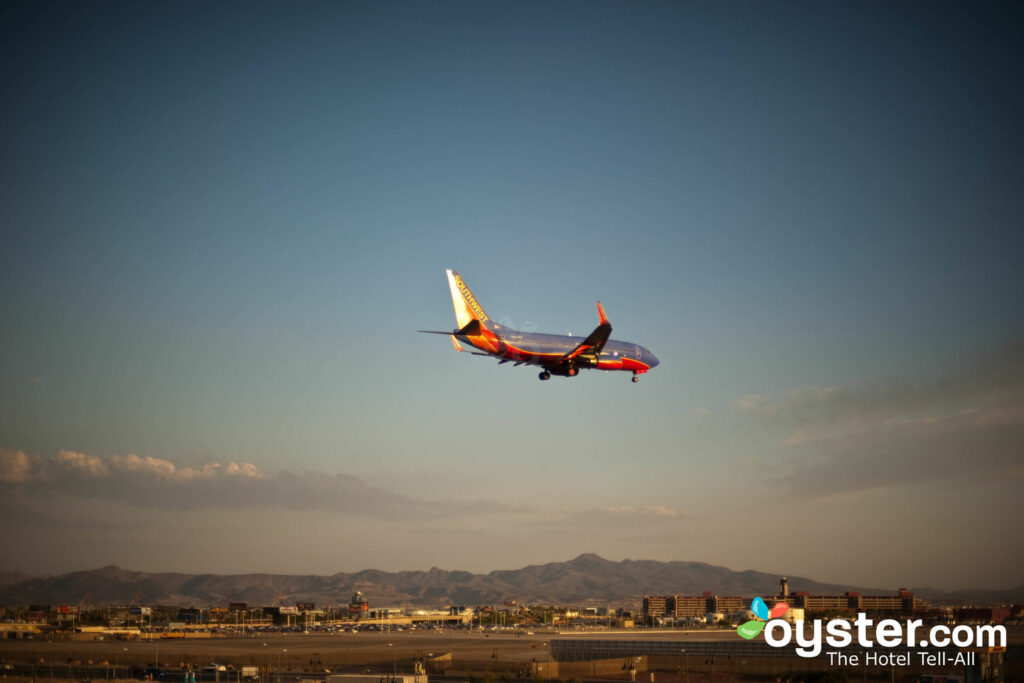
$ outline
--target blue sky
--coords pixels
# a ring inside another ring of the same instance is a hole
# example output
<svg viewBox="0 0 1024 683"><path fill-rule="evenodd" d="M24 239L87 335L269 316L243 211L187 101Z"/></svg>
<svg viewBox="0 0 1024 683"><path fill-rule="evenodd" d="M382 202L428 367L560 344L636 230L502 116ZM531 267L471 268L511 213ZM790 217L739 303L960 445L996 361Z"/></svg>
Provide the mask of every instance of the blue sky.
<svg viewBox="0 0 1024 683"><path fill-rule="evenodd" d="M867 585L1009 586L1021 583L1012 519L1018 518L1024 402L1022 286L1022 9L1018 4L674 3L162 3L37 3L4 7L0 283L0 484L8 495L0 535L26 551L6 557L5 568L50 573L107 564L154 570L327 572L371 567L498 569L598 552L609 558L685 559ZM595 300L602 300L618 337L650 348L663 362L637 385L612 372L538 383L536 373L453 352L446 340L414 333L454 324L443 269L458 268L493 318L547 332L585 334L596 324Z"/></svg>

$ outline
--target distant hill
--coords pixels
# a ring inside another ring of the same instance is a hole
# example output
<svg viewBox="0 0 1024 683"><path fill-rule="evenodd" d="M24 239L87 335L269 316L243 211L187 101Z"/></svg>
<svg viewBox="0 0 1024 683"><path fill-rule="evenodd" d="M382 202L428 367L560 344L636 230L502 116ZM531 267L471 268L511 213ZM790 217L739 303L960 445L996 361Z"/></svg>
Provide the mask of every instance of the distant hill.
<svg viewBox="0 0 1024 683"><path fill-rule="evenodd" d="M954 606L961 605L997 605L1024 604L1024 584L1016 587L1002 590L982 589L971 589L952 591L923 587L912 589L917 595L934 604Z"/></svg>
<svg viewBox="0 0 1024 683"><path fill-rule="evenodd" d="M280 595L281 605L311 600L321 605L346 603L354 591L362 591L372 605L407 606L479 605L514 600L525 603L626 605L638 603L644 594L699 594L705 591L720 595L774 595L778 589L779 575L749 570L739 572L699 562L663 562L646 560L613 562L592 554L584 554L570 561L527 566L522 569L495 571L486 574L441 570L390 572L372 569L328 576L261 574L226 575L135 572L113 566L50 577L34 578L6 573L12 580L6 583L0 580L0 603L9 605L34 603L49 604L126 604L134 602L186 606L221 605L233 600L257 606L275 604ZM890 594L894 589L870 589L823 583L796 576L789 576L790 590L837 594L848 590ZM975 602L1024 601L1024 587L1010 591L964 591ZM944 602L961 602L961 594L923 589L918 593L926 599L941 597Z"/></svg>
<svg viewBox="0 0 1024 683"><path fill-rule="evenodd" d="M0 571L0 586L8 586L14 584L19 584L34 578L33 576L20 572L4 572Z"/></svg>

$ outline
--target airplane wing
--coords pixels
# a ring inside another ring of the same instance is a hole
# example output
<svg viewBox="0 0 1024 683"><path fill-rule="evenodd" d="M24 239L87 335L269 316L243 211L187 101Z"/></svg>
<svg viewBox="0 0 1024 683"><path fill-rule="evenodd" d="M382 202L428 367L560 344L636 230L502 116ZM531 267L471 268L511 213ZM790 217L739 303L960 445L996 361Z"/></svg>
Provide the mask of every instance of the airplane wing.
<svg viewBox="0 0 1024 683"><path fill-rule="evenodd" d="M559 358L555 363L560 365L568 362L580 356L591 356L595 358L600 353L610 336L612 328L607 319L601 303L597 301L597 306L599 314L599 325L578 345L571 351Z"/></svg>

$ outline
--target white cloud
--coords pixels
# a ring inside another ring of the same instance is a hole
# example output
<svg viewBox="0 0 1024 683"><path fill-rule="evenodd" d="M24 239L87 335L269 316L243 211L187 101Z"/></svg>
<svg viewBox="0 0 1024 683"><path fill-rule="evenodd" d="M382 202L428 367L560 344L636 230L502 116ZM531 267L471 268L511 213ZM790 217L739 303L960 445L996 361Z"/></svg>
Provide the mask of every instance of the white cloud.
<svg viewBox="0 0 1024 683"><path fill-rule="evenodd" d="M567 509L560 511L541 511L528 524L533 528L541 528L548 533L557 531L584 534L602 534L612 529L636 531L639 527L649 531L657 529L677 528L681 524L689 523L692 517L668 506L656 504L654 505L615 505L597 508Z"/></svg>
<svg viewBox="0 0 1024 683"><path fill-rule="evenodd" d="M776 477L788 491L814 496L953 479L968 481L1022 477L1019 443L1024 442L1024 344L985 358L938 379L892 381L852 386L802 387L779 399L751 394L735 402L740 409L787 433L779 444L790 456Z"/></svg>
<svg viewBox="0 0 1024 683"><path fill-rule="evenodd" d="M661 505L654 506L628 507L612 507L606 508L606 512L615 515L652 516L671 517L675 517L679 515L677 511Z"/></svg>
<svg viewBox="0 0 1024 683"><path fill-rule="evenodd" d="M113 455L108 458L112 468L116 471L125 472L147 473L159 477L173 478L177 473L177 469L173 463L163 459L151 457L140 457L133 454L125 456Z"/></svg>
<svg viewBox="0 0 1024 683"><path fill-rule="evenodd" d="M763 410L767 407L771 406L772 402L770 398L766 396L758 394L748 394L737 399L735 403L737 407L747 411L756 411Z"/></svg>
<svg viewBox="0 0 1024 683"><path fill-rule="evenodd" d="M0 496L6 488L39 496L61 497L65 499L120 502L144 508L178 509L281 508L295 510L320 510L385 519L412 519L441 517L469 512L480 514L518 512L513 508L488 500L461 501L424 499L395 493L369 484L353 476L312 471L282 471L266 473L252 463L210 463L197 467L182 467L162 458L127 455L95 456L63 449L55 457L29 456L20 451L0 450Z"/></svg>
<svg viewBox="0 0 1024 683"><path fill-rule="evenodd" d="M77 452L63 450L58 453L56 460L58 465L88 477L106 477L109 473L109 469L103 460L95 456L92 456Z"/></svg>
<svg viewBox="0 0 1024 683"><path fill-rule="evenodd" d="M15 483L27 481L31 473L31 466L29 458L24 452L0 449L0 482L5 483Z"/></svg>

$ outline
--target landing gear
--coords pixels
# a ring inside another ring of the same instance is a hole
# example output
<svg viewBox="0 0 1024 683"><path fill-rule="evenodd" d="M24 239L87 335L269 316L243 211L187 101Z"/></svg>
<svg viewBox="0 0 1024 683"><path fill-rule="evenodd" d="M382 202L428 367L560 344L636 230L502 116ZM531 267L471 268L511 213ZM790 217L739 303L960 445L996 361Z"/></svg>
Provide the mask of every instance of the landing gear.
<svg viewBox="0 0 1024 683"><path fill-rule="evenodd" d="M551 374L547 371L541 371L538 376L541 381L545 381L550 379L551 378Z"/></svg>
<svg viewBox="0 0 1024 683"><path fill-rule="evenodd" d="M639 382L639 378L637 374L634 374L632 377L631 381L635 383Z"/></svg>

